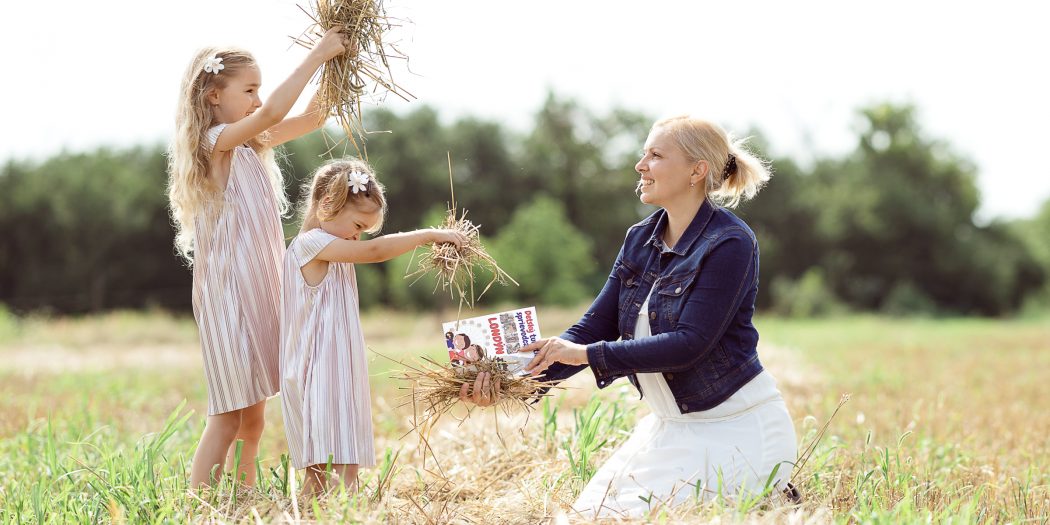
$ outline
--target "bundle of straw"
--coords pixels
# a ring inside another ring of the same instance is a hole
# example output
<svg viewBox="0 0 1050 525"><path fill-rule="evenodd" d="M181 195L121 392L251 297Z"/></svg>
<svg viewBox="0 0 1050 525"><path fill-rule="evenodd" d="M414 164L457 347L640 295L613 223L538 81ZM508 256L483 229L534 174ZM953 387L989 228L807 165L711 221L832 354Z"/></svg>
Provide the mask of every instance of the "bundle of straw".
<svg viewBox="0 0 1050 525"><path fill-rule="evenodd" d="M394 377L411 383L409 398L402 406L412 405L414 415L414 430L423 435L459 401L463 383L469 383L472 396L474 382L482 371L492 374L488 395L495 402L494 406L501 408L508 414L516 409L531 410L536 399L551 395L550 389L559 387L549 382L508 372L504 362L491 357L485 357L469 365L461 366L439 363L424 356L425 363L419 367L396 361L407 368Z"/></svg>
<svg viewBox="0 0 1050 525"><path fill-rule="evenodd" d="M436 279L435 292L439 286L442 290L447 290L454 298L458 294L460 308L464 304L473 309L475 301L483 296L493 284L507 285L509 283L518 284L511 276L501 269L493 257L489 255L481 243L479 232L480 226L474 224L466 218L467 210L463 209L458 218L452 180L452 167L449 153L449 176L452 199L443 222L438 228L456 230L464 234L467 240L461 247L448 243L434 243L430 245L426 254L419 258L417 270L406 275L406 279L415 277L413 284L425 275L433 273ZM488 270L492 274L492 278L479 295L475 296L474 280L477 267ZM411 261L408 268L411 272Z"/></svg>
<svg viewBox="0 0 1050 525"><path fill-rule="evenodd" d="M359 155L363 155L364 142L366 131L362 122L361 99L368 91L379 97L391 92L407 101L414 96L394 81L389 59L408 59L392 42L384 41L385 32L395 26L387 16L382 0L314 0L311 11L299 6L314 22L301 36L292 40L308 48L312 47L326 31L340 25L343 33L350 37L357 52L352 49L326 63L322 72L318 94L320 106L328 110L328 114L335 117L345 132L347 139L353 144Z"/></svg>

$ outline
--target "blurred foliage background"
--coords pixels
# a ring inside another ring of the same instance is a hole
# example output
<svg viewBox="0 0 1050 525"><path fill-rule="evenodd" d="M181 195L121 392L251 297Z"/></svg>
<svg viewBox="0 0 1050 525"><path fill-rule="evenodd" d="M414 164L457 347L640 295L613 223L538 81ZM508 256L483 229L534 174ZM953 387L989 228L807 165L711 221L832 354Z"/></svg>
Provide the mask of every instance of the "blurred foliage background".
<svg viewBox="0 0 1050 525"><path fill-rule="evenodd" d="M1050 199L1033 218L978 224L974 216L980 202L975 165L948 144L923 132L915 106L880 104L858 109L862 122L853 151L803 164L789 158L771 156L759 129L750 131L754 148L772 161L775 176L757 198L736 210L760 236L762 282L758 308L787 316L818 316L854 311L931 316L958 315L1005 316L1050 309ZM577 101L551 94L536 114L531 130L521 133L498 122L466 118L444 123L435 110L425 106L401 115L380 108L365 115L368 129L392 131L370 135L367 155L387 189L390 206L386 233L437 225L450 199L446 152L452 152L456 201L482 229L488 249L521 286L490 290L478 307L499 303L575 305L592 299L603 283L628 227L655 210L639 203L633 192L636 178L633 168L653 117L623 108L599 115ZM173 250L173 232L166 208L165 145L154 145L58 154L43 160L8 160L0 170L0 306L15 313L80 313L132 308L156 308L189 312L191 273ZM423 311L453 304L447 295L433 293L434 281L424 278L410 287L405 280L411 254L381 265L358 265L361 305ZM291 199L298 202L302 186L316 166L333 153L320 132L283 146L279 154ZM290 239L298 229L298 215L287 218L285 232Z"/></svg>

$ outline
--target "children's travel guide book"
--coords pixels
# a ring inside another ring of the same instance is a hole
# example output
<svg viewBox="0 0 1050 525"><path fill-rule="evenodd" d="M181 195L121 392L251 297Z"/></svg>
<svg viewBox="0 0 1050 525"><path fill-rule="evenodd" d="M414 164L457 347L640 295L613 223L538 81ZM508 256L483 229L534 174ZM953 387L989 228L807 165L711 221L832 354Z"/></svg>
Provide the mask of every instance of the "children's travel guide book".
<svg viewBox="0 0 1050 525"><path fill-rule="evenodd" d="M518 350L540 338L540 331L535 306L443 323L442 326L451 364L458 366L467 366L483 358L489 358L506 364L506 371L513 374L524 375L524 367L533 357L533 352L518 353Z"/></svg>

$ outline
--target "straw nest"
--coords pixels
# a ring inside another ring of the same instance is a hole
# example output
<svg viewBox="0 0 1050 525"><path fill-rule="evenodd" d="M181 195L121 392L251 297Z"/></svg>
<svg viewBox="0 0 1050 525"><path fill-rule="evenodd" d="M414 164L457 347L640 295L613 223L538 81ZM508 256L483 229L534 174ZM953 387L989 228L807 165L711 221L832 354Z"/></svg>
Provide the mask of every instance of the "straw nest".
<svg viewBox="0 0 1050 525"><path fill-rule="evenodd" d="M447 413L460 401L460 394L463 383L470 384L469 395L473 395L474 383L480 373L488 372L493 376L489 385L489 398L495 401L494 406L501 409L508 415L519 410L527 412L533 409L535 400L552 395L550 389L561 388L550 382L536 379L531 376L521 376L507 371L506 363L491 357L485 357L469 365L442 364L424 356L423 362L416 366L396 361L406 368L393 377L409 382L412 386L402 388L410 390L403 406L410 405L413 410L413 430L423 436Z"/></svg>
<svg viewBox="0 0 1050 525"><path fill-rule="evenodd" d="M310 49L328 29L337 26L354 42L356 53L351 50L327 62L322 70L318 92L319 104L335 117L359 155L363 155L366 130L362 124L361 97L372 96L383 98L388 93L392 93L407 101L416 97L395 81L390 66L391 60L408 58L387 38L388 30L398 25L386 15L382 0L314 0L309 9L299 6L314 22L298 37L293 37L294 42Z"/></svg>
<svg viewBox="0 0 1050 525"><path fill-rule="evenodd" d="M506 285L512 283L517 286L517 282L499 266L493 257L487 253L481 242L479 231L481 227L466 219L467 209L457 215L452 177L451 159L449 155L449 176L452 199L445 218L438 228L456 230L464 234L467 240L461 247L448 243L432 243L422 257L418 257L418 265L415 271L411 271L412 262L409 263L409 272L406 278L413 279L413 284L425 275L433 274L436 280L435 291L439 288L450 293L454 298L458 295L460 308L465 304L470 308L495 284ZM492 277L480 294L475 294L474 281L480 270L489 273Z"/></svg>

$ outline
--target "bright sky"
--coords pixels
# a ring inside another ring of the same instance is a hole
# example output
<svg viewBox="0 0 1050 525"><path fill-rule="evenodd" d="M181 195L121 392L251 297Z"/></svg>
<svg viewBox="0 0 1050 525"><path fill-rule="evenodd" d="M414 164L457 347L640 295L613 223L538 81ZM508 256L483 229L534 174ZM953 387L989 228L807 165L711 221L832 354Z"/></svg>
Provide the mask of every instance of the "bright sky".
<svg viewBox="0 0 1050 525"><path fill-rule="evenodd" d="M979 166L983 218L1030 216L1050 195L1050 168L1041 162L1050 114L1048 9L1037 2L1007 1L984 3L889 1L870 3L833 1L821 2L549 1L386 0L389 13L412 20L400 35L413 73L394 71L419 100L409 105L388 97L387 105L401 112L423 103L436 107L447 120L470 114L502 121L517 129L526 129L550 87L600 113L615 104L660 116L691 112L743 133L750 125L765 131L777 154L805 160L816 154L838 154L853 148L858 124L855 108L877 101L913 102L926 133L944 139ZM264 99L306 53L288 42L309 24L294 0L186 0L158 2L124 0L16 2L5 7L0 26L4 71L0 92L4 105L0 159L40 157L59 151L166 141L170 135L179 79L195 48L211 44L235 44L251 50L262 66Z"/></svg>

